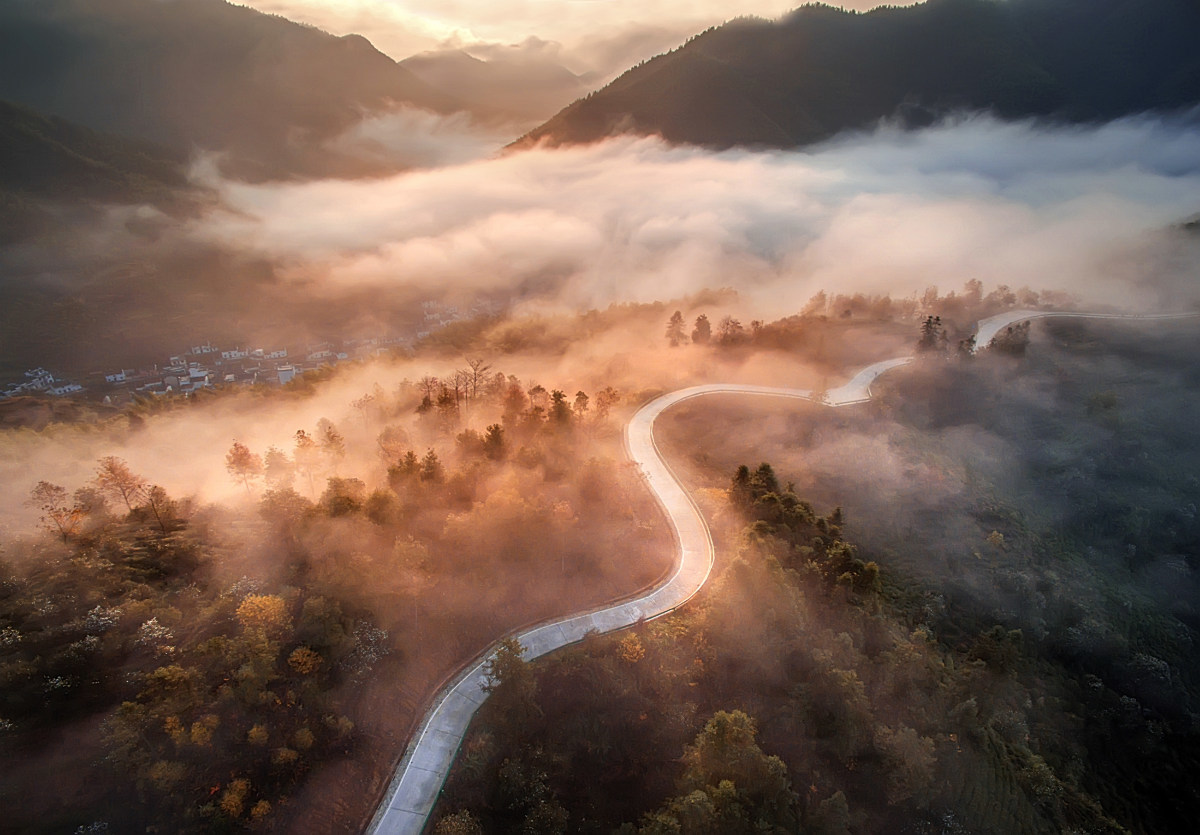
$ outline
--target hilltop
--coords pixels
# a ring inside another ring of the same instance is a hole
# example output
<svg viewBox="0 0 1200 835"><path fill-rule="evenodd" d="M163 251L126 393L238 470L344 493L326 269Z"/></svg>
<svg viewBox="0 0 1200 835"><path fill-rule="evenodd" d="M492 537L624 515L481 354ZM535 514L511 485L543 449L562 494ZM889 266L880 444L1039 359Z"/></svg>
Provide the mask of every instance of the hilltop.
<svg viewBox="0 0 1200 835"><path fill-rule="evenodd" d="M737 146L788 148L819 142L845 130L867 128L887 119L905 126L921 126L955 111L990 111L1005 119L1044 117L1070 122L1100 121L1149 110L1176 110L1200 103L1200 5L1182 0L932 0L922 5L854 13L819 4L805 5L778 21L738 19L698 35L679 48L633 68L601 90L572 104L518 142L522 145L586 143L619 133L663 136L667 141L723 149Z"/></svg>
<svg viewBox="0 0 1200 835"><path fill-rule="evenodd" d="M332 148L329 144L368 114L406 105L445 114L462 108L453 97L431 87L357 35L337 37L317 29L219 0L35 0L13 0L0 5L0 97L103 131L157 143L189 153L196 149L223 152L228 170L247 178L370 174L369 166Z"/></svg>

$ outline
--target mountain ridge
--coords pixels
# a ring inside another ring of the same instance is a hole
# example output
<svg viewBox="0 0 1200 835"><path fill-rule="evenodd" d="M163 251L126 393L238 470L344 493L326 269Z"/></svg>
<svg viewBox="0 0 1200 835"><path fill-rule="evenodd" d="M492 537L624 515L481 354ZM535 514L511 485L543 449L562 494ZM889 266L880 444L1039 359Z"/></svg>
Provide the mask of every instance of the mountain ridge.
<svg viewBox="0 0 1200 835"><path fill-rule="evenodd" d="M889 118L906 125L923 125L956 110L990 110L1005 119L1037 117L1076 122L1102 121L1139 111L1180 109L1200 102L1200 54L1190 45L1200 41L1200 4L1187 0L931 0L913 7L882 7L860 14L821 4L804 5L776 21L741 17L697 35L678 48L628 70L607 86L575 102L517 141L513 146L580 144L623 133L661 136L667 141L720 149L735 147L791 148L822 141L848 129L863 129Z"/></svg>
<svg viewBox="0 0 1200 835"><path fill-rule="evenodd" d="M337 37L318 29L220 0L8 0L0 6L0 97L101 131L146 140L187 152L197 149L226 154L225 165L247 179L368 173L362 163L332 149L329 144L368 114L406 105L444 114L464 109L460 101L424 82L357 35Z"/></svg>

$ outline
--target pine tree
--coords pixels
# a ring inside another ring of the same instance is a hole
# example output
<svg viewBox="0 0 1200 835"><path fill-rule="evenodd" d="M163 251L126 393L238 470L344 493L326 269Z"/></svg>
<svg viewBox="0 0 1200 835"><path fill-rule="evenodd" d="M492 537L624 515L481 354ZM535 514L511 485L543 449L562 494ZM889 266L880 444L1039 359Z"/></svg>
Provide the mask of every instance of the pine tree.
<svg viewBox="0 0 1200 835"><path fill-rule="evenodd" d="M676 310L669 319L666 331L666 337L671 347L677 347L685 341L686 335L684 325L684 320L681 311Z"/></svg>

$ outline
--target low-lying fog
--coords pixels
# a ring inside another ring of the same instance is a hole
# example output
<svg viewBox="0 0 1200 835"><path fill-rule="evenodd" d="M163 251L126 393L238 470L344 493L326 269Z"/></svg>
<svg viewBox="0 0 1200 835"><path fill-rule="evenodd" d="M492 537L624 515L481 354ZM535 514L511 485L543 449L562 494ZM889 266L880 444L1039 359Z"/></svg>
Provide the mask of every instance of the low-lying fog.
<svg viewBox="0 0 1200 835"><path fill-rule="evenodd" d="M251 185L214 181L231 211L214 213L189 229L192 236L281 261L294 276L320 275L325 293L348 285L496 291L544 303L553 299L571 308L672 298L705 288L734 287L768 313L795 309L819 289L908 295L931 285L960 286L964 280L1076 292L1091 302L1150 308L1192 299L1192 261L1181 262L1168 228L1200 211L1200 135L1183 120L1128 119L1097 128L1056 129L974 117L912 134L888 128L844 138L806 152L714 152L669 146L653 139L623 138L588 147L489 156L376 181L327 181L281 185ZM457 162L479 143L468 133L440 144L446 161Z"/></svg>
<svg viewBox="0 0 1200 835"><path fill-rule="evenodd" d="M465 126L423 121L426 131L445 131L442 144L425 142L428 168L388 179L252 185L215 179L210 166L196 169L219 190L224 207L161 234L154 247L207 242L246 259L267 259L299 298L308 293L317 305L343 295L425 289L429 296L486 294L515 301L517 312L579 310L627 301L670 301L710 288L733 288L740 296L738 316L771 320L796 312L819 290L912 296L935 284L946 291L978 278L987 290L1002 285L1067 291L1088 304L1137 309L1183 309L1196 300L1197 239L1174 228L1200 209L1200 135L1183 120L1129 119L1096 128L1056 129L975 117L910 134L886 127L799 153L710 152L670 147L655 139L617 139L590 147L498 154ZM275 401L267 408L231 402L154 418L138 436L90 432L71 438L7 433L0 452L6 521L25 516L20 501L39 478L76 487L91 476L96 458L115 453L173 493L217 498L234 488L224 472L224 454L235 437L261 453L271 443L288 451L293 433L325 416L344 427L357 419L348 403L378 383L391 390L403 378L447 371L418 363L358 371L314 401ZM606 350L622 356L619 388L668 388L688 377L675 363L636 362L663 349L663 321L639 334L580 347L567 364L487 357L498 369L553 386L599 389L612 381L599 372ZM91 239L99 249L127 245L125 232Z"/></svg>

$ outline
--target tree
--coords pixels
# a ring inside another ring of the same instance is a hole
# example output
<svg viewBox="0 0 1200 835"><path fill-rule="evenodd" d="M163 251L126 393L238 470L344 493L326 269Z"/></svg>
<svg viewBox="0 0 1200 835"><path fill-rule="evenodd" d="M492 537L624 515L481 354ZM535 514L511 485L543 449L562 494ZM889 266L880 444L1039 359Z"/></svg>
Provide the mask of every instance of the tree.
<svg viewBox="0 0 1200 835"><path fill-rule="evenodd" d="M498 690L507 683L532 681L533 677L524 658L526 649L517 638L508 638L501 641L484 666L485 682L483 690L490 694Z"/></svg>
<svg viewBox="0 0 1200 835"><path fill-rule="evenodd" d="M487 427L483 441L483 451L485 456L491 460L502 460L506 452L506 444L504 436L504 430L502 426L498 424L492 424Z"/></svg>
<svg viewBox="0 0 1200 835"><path fill-rule="evenodd" d="M801 316L810 317L822 316L827 312L829 305L829 300L826 292L822 290L812 296L801 311Z"/></svg>
<svg viewBox="0 0 1200 835"><path fill-rule="evenodd" d="M310 489L310 495L315 495L315 475L320 461L321 453L317 442L307 433L302 429L295 432L295 450L293 456L295 470L307 478Z"/></svg>
<svg viewBox="0 0 1200 835"><path fill-rule="evenodd" d="M503 397L502 414L502 424L510 430L519 423L522 415L529 406L529 400L525 392L519 383L510 381Z"/></svg>
<svg viewBox="0 0 1200 835"><path fill-rule="evenodd" d="M482 388L488 372L492 369L491 365L481 358L468 358L467 363L468 367L470 392L471 399L479 396L480 390Z"/></svg>
<svg viewBox="0 0 1200 835"><path fill-rule="evenodd" d="M620 398L619 392L611 386L607 386L599 392L596 397L596 413L598 418L603 419L607 419L612 406L619 402Z"/></svg>
<svg viewBox="0 0 1200 835"><path fill-rule="evenodd" d="M456 444L462 454L466 457L471 457L483 454L483 438L475 429L467 428L456 436Z"/></svg>
<svg viewBox="0 0 1200 835"><path fill-rule="evenodd" d="M260 456L251 452L246 445L234 440L229 452L226 457L226 469L235 480L240 480L249 495L250 492L250 479L259 477L263 473L264 465Z"/></svg>
<svg viewBox="0 0 1200 835"><path fill-rule="evenodd" d="M806 832L811 832L815 835L849 835L851 818L848 803L843 792L839 790L831 796L820 802L816 809L809 816Z"/></svg>
<svg viewBox="0 0 1200 835"><path fill-rule="evenodd" d="M573 410L577 418L582 419L588 410L590 404L590 400L587 394L581 390L577 392L574 399Z"/></svg>
<svg viewBox="0 0 1200 835"><path fill-rule="evenodd" d="M730 499L734 506L744 511L749 509L755 498L751 481L751 474L747 465L740 465L736 471L732 481L730 492Z"/></svg>
<svg viewBox="0 0 1200 835"><path fill-rule="evenodd" d="M280 637L292 628L292 620L285 600L277 595L247 595L239 605L235 615L244 630L260 632L271 637Z"/></svg>
<svg viewBox="0 0 1200 835"><path fill-rule="evenodd" d="M513 722L513 727L518 728L526 721L540 713L534 700L538 682L524 657L526 649L516 638L509 638L500 642L495 651L484 665L485 683L482 689L489 694L500 716Z"/></svg>
<svg viewBox="0 0 1200 835"><path fill-rule="evenodd" d="M267 450L263 458L263 472L266 482L274 489L281 489L290 488L294 479L295 469L292 463L284 452L271 445Z"/></svg>
<svg viewBox="0 0 1200 835"><path fill-rule="evenodd" d="M320 506L324 508L327 514L332 517L346 516L361 510L366 498L366 485L358 478L349 478L329 477L327 481L327 486L319 501Z"/></svg>
<svg viewBox="0 0 1200 835"><path fill-rule="evenodd" d="M711 339L711 325L706 314L700 314L697 318L691 334L691 339L694 344L707 344Z"/></svg>
<svg viewBox="0 0 1200 835"><path fill-rule="evenodd" d="M702 790L708 787L720 787L724 781L730 782L745 798L754 818L775 825L784 825L792 815L796 798L791 789L786 766L779 757L766 755L757 744L757 727L754 719L740 710L717 711L684 753L685 772L682 783L686 790Z"/></svg>
<svg viewBox="0 0 1200 835"><path fill-rule="evenodd" d="M169 523L173 520L175 512L175 503L161 486L154 485L146 493L145 507L150 511L163 535L169 533Z"/></svg>
<svg viewBox="0 0 1200 835"><path fill-rule="evenodd" d="M32 490L27 503L42 512L41 523L46 529L59 535L65 543L76 532L83 515L82 509L77 505L69 501L66 490L60 486L43 480L38 482Z"/></svg>
<svg viewBox="0 0 1200 835"><path fill-rule="evenodd" d="M572 415L571 408L566 399L565 393L560 390L554 390L551 395L550 419L558 426L566 426L570 424Z"/></svg>
<svg viewBox="0 0 1200 835"><path fill-rule="evenodd" d="M389 467L387 473L389 487L398 492L409 481L420 474L421 464L414 451L409 449L397 463Z"/></svg>
<svg viewBox="0 0 1200 835"><path fill-rule="evenodd" d="M392 424L385 427L376 438L380 456L386 464L391 464L399 460L408 447L409 443L409 435L401 425Z"/></svg>
<svg viewBox="0 0 1200 835"><path fill-rule="evenodd" d="M745 340L745 330L740 321L730 316L724 316L719 324L717 340L722 346L730 346L739 344Z"/></svg>
<svg viewBox="0 0 1200 835"><path fill-rule="evenodd" d="M96 477L97 486L103 494L115 500L118 499L124 503L128 512L143 501L148 482L133 472L124 460L114 456L108 456L100 459Z"/></svg>
<svg viewBox="0 0 1200 835"><path fill-rule="evenodd" d="M436 407L439 424L443 430L447 430L458 424L459 418L459 407L457 394L445 385L441 385L436 401Z"/></svg>
<svg viewBox="0 0 1200 835"><path fill-rule="evenodd" d="M875 731L875 747L887 766L886 794L889 805L911 800L919 807L926 807L931 799L936 767L935 744L930 738L922 736L913 729L902 724L896 729L881 724Z"/></svg>
<svg viewBox="0 0 1200 835"><path fill-rule="evenodd" d="M421 378L417 384L423 395L427 399L431 401L437 393L440 387L440 383L437 377L426 375Z"/></svg>
<svg viewBox="0 0 1200 835"><path fill-rule="evenodd" d="M364 428L369 427L368 412L376 400L376 396L372 393L368 393L354 400L351 404L354 408L358 410L363 420Z"/></svg>
<svg viewBox="0 0 1200 835"><path fill-rule="evenodd" d="M1026 321L1014 325L1008 326L1003 333L997 334L992 340L989 346L992 351L1015 356L1023 356L1029 344L1030 322Z"/></svg>
<svg viewBox="0 0 1200 835"><path fill-rule="evenodd" d="M921 326L921 335L917 346L917 350L924 353L943 352L947 341L946 331L939 316L927 316Z"/></svg>
<svg viewBox="0 0 1200 835"><path fill-rule="evenodd" d="M421 461L419 476L421 481L430 482L436 484L441 483L444 478L444 468L434 450L431 447Z"/></svg>
<svg viewBox="0 0 1200 835"><path fill-rule="evenodd" d="M75 490L73 494L74 504L84 516L101 517L108 515L108 503L103 494L95 487L85 485Z"/></svg>
<svg viewBox="0 0 1200 835"><path fill-rule="evenodd" d="M683 315L680 310L676 310L669 319L666 331L666 337L671 347L677 347L685 341L686 337Z"/></svg>
<svg viewBox="0 0 1200 835"><path fill-rule="evenodd" d="M344 436L339 432L334 424L328 418L321 418L317 423L321 453L329 463L335 474L341 461L345 456L346 452Z"/></svg>
<svg viewBox="0 0 1200 835"><path fill-rule="evenodd" d="M468 370L458 370L453 373L451 380L453 388L456 404L464 403L470 399L470 395L472 380L472 373Z"/></svg>
<svg viewBox="0 0 1200 835"><path fill-rule="evenodd" d="M434 835L484 835L484 831L478 819L469 810L462 810L453 814L445 816L438 821L434 829Z"/></svg>

